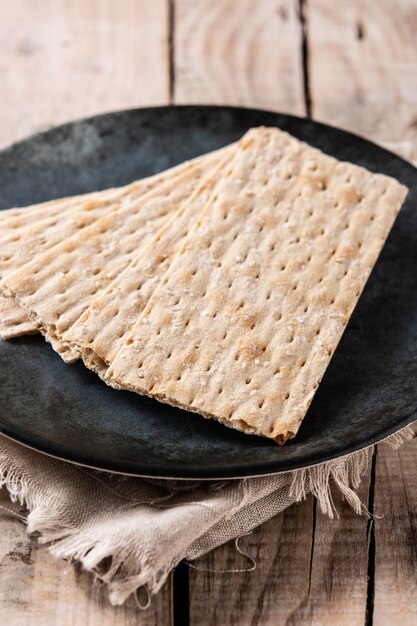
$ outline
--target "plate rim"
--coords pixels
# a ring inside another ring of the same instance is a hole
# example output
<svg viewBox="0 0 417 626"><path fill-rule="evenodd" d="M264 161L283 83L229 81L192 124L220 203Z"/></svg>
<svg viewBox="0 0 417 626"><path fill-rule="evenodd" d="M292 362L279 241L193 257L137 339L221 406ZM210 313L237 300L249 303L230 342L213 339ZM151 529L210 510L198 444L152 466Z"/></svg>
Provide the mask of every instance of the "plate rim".
<svg viewBox="0 0 417 626"><path fill-rule="evenodd" d="M413 164L405 158L393 152L384 146L356 132L305 116L279 111L254 107L227 105L198 103L200 104L173 104L128 108L123 108L92 115L72 119L60 124L54 125L46 129L32 133L20 139L5 145L0 148L0 157L10 150L24 145L34 140L43 138L59 130L69 128L75 125L116 115L125 115L143 111L155 111L159 110L163 111L183 109L192 109L197 110L202 108L235 111L247 111L255 113L277 115L303 123L311 123L322 128L324 130L329 128L333 130L355 138L371 146L376 146L379 150L383 151L388 155L403 162L407 166L417 170Z"/></svg>
<svg viewBox="0 0 417 626"><path fill-rule="evenodd" d="M179 474L173 473L166 473L150 474L145 471L136 472L119 469L115 467L105 467L100 464L83 460L75 455L67 455L38 447L25 440L2 430L2 420L0 416L0 435L32 451L59 461L72 464L86 469L108 473L126 477L152 479L188 481L193 480L203 481L220 480L239 480L247 478L259 478L277 475L295 471L308 469L347 457L373 447L378 444L383 443L393 435L399 433L414 423L417 419L417 408L416 411L406 417L399 428L394 427L379 435L373 441L368 441L365 445L359 444L354 446L347 452L341 452L319 460L310 461L306 464L297 465L296 467L253 472L249 470L240 473L234 472L212 472L209 476L192 472Z"/></svg>

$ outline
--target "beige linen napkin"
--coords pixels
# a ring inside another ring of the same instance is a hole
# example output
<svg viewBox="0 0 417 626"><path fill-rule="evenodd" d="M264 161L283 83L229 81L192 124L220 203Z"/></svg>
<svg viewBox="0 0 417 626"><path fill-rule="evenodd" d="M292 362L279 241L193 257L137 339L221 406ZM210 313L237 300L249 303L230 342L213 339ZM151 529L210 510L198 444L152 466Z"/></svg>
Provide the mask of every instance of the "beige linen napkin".
<svg viewBox="0 0 417 626"><path fill-rule="evenodd" d="M172 569L183 559L194 560L227 541L245 534L311 492L317 498L322 511L331 517L335 514L331 493L332 483L341 490L347 500L359 514L364 509L355 491L372 455L372 447L326 463L302 470L255 478L221 481L190 481L156 480L127 477L91 470L43 455L0 435L0 485L6 487L13 501L18 501L28 509L27 533L39 532L39 541L48 544L53 555L64 559L77 560L89 571L108 585L110 601L114 605L123 603L129 595L143 588L150 596L158 592ZM412 428L408 427L385 440L395 447L414 436Z"/></svg>

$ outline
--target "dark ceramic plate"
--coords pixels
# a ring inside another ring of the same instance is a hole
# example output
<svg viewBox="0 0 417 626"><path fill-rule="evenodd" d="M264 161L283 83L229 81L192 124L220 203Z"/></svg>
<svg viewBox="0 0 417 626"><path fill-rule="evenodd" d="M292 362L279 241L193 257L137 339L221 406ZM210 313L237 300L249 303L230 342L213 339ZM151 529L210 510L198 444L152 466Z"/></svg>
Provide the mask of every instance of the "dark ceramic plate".
<svg viewBox="0 0 417 626"><path fill-rule="evenodd" d="M12 146L0 153L0 209L29 204L62 196L124 184L236 140L250 127L265 124L279 127L334 156L395 177L411 188L409 195L329 367L296 439L281 447L266 439L245 435L198 416L130 393L113 391L80 364L66 366L40 336L25 337L8 342L0 341L0 430L8 436L46 453L93 467L120 472L157 477L202 478L250 476L293 469L320 462L366 447L417 418L417 170L404 160L356 136L318 123L285 115L247 109L196 106L142 109L109 114L61 126Z"/></svg>

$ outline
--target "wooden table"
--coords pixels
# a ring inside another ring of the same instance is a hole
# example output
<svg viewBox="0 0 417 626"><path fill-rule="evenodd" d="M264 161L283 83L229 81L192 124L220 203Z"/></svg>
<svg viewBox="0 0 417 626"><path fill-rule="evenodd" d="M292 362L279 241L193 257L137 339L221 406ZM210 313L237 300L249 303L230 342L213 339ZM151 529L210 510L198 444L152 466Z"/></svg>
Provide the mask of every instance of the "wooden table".
<svg viewBox="0 0 417 626"><path fill-rule="evenodd" d="M310 116L362 134L417 162L417 0L180 0L0 0L0 144L5 144L69 119L116 109L167 103L223 103L258 107ZM119 609L109 606L105 593L88 575L68 564L53 561L48 552L26 536L23 524L4 510L0 512L0 622L9 626L170 625L287 625L308 624L400 626L417 624L417 439L396 452L381 444L359 491L375 520L357 516L338 498L341 516L332 522L321 514L312 498L287 510L242 540L241 546L258 564L254 573L211 573L209 569L245 568L245 563L230 544L199 561L197 570L181 565L148 610L140 613L132 600ZM3 493L1 505L10 507L7 495Z"/></svg>

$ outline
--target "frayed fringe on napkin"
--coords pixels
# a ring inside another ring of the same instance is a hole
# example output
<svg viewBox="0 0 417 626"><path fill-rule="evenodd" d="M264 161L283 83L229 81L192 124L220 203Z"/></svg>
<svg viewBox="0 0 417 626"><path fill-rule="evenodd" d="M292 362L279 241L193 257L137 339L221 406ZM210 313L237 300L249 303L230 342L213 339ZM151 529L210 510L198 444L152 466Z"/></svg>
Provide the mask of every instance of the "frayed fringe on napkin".
<svg viewBox="0 0 417 626"><path fill-rule="evenodd" d="M48 543L51 553L57 557L81 562L84 568L108 585L111 604L121 604L141 587L148 595L157 593L173 568L183 559L193 560L231 539L241 536L294 503L304 499L310 491L317 499L321 510L331 518L337 514L332 497L332 481L357 513L367 512L355 491L368 465L373 452L373 447L312 467L276 475L222 482L192 481L149 481L138 478L125 478L85 469L39 454L3 437L0 441L0 486L5 485L12 499L28 508L27 527L28 533L39 532L41 543ZM407 427L384 440L396 449L414 436L413 427Z"/></svg>

